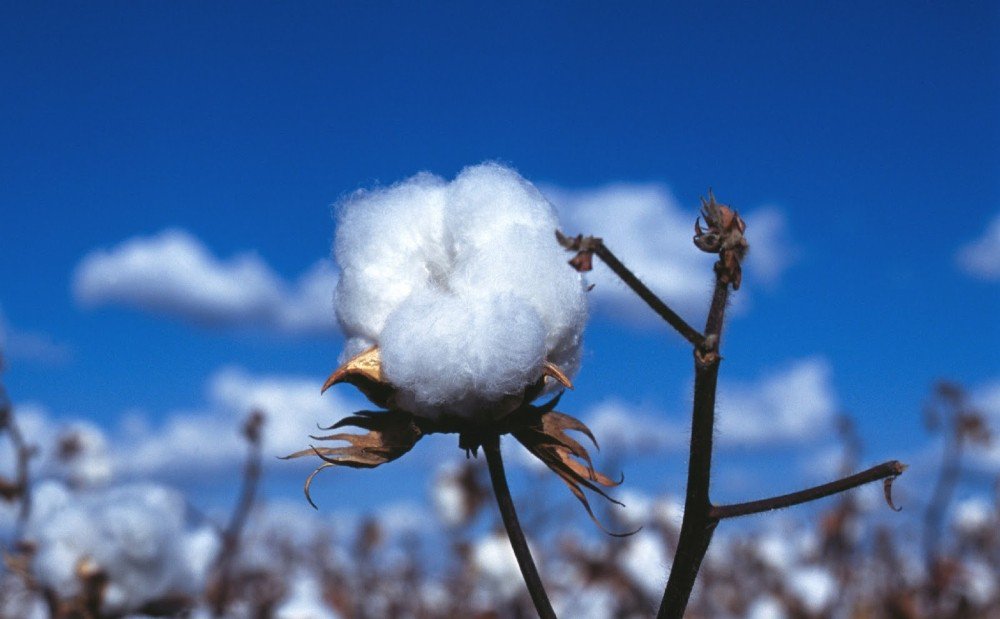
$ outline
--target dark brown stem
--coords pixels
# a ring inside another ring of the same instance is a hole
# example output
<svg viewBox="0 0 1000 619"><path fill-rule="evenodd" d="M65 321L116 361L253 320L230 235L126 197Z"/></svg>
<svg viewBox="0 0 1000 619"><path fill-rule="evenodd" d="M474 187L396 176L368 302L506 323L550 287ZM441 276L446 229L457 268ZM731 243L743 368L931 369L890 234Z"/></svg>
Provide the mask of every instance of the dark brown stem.
<svg viewBox="0 0 1000 619"><path fill-rule="evenodd" d="M555 619L555 615L532 557L515 509L506 478L500 448L500 436L494 435L482 442L493 488L503 522L526 585L539 617L543 619Z"/></svg>
<svg viewBox="0 0 1000 619"><path fill-rule="evenodd" d="M653 310L695 347L702 347L705 337L692 327L671 309L644 284L640 281L636 275L618 260L616 256L598 239L594 239L593 251L607 266Z"/></svg>
<svg viewBox="0 0 1000 619"><path fill-rule="evenodd" d="M16 422L11 418L7 429L16 450L17 458L17 472L16 483L21 490L20 505L17 520L17 536L20 536L30 516L32 501L29 474L29 462L36 450L26 442Z"/></svg>
<svg viewBox="0 0 1000 619"><path fill-rule="evenodd" d="M32 501L30 484L29 469L30 460L36 453L35 448L27 443L14 418L12 406L2 383L0 383L0 431L6 430L16 453L16 478L11 490L20 502L16 525L15 538L20 539L24 528L30 516ZM0 369L2 369L2 359L0 359Z"/></svg>
<svg viewBox="0 0 1000 619"><path fill-rule="evenodd" d="M796 492L760 500L728 505L713 506L709 513L712 518L719 520L755 514L788 507L808 502L843 492L877 480L895 477L903 473L906 467L900 462L895 460L886 462L861 472L832 482Z"/></svg>
<svg viewBox="0 0 1000 619"><path fill-rule="evenodd" d="M716 391L720 358L718 349L728 296L728 285L717 277L712 303L706 323L705 339L702 346L695 349L695 386L685 508L680 535L670 574L657 616L662 619L683 617L694 583L718 521L710 515L711 504L709 499Z"/></svg>

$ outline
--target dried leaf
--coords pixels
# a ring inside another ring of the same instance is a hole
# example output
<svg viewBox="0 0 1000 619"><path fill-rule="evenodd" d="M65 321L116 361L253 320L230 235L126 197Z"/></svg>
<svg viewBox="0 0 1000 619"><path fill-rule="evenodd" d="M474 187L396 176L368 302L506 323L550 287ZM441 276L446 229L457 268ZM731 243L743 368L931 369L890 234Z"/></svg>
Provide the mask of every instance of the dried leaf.
<svg viewBox="0 0 1000 619"><path fill-rule="evenodd" d="M513 436L562 480L581 504L597 526L612 536L631 536L635 531L621 534L608 531L597 519L583 490L585 488L618 505L623 505L608 495L602 487L612 487L622 483L594 470L589 451L566 433L567 429L582 432L597 445L592 433L586 425L571 416L549 410L547 405L541 408L533 408L525 415L535 415L535 419L522 419L520 427L512 432Z"/></svg>
<svg viewBox="0 0 1000 619"><path fill-rule="evenodd" d="M316 476L324 469L334 466L334 465L328 462L324 462L324 463L311 472L307 478L304 485L304 493L307 500L314 509L318 509L318 507L312 499L311 496L311 485Z"/></svg>
<svg viewBox="0 0 1000 619"><path fill-rule="evenodd" d="M368 431L362 434L342 433L311 437L316 440L327 441L340 441L348 444L337 447L319 447L315 446L290 454L282 459L291 459L309 456L317 456L325 462L311 473L304 484L307 500L315 507L309 493L312 481L321 470L335 465L356 468L372 468L396 459L409 451L422 436L423 432L410 414L396 411L361 411L355 415L343 419L328 429L333 429L349 426L357 427Z"/></svg>
<svg viewBox="0 0 1000 619"><path fill-rule="evenodd" d="M892 498L892 485L894 481L899 475L894 475L883 480L884 497L888 505L893 511L899 512L903 509L895 505Z"/></svg>

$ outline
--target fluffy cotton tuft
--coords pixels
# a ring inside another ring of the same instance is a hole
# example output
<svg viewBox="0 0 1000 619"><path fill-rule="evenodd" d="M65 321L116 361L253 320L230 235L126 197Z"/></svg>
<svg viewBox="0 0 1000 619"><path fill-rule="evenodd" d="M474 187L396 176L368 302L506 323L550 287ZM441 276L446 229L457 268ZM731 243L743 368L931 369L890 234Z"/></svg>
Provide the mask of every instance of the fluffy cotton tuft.
<svg viewBox="0 0 1000 619"><path fill-rule="evenodd" d="M33 561L34 572L41 583L52 589L63 599L78 595L81 586L75 570L83 563L90 563L106 571L108 578L104 601L106 612L116 613L134 610L151 601L174 594L193 594L203 587L207 561L191 558L199 548L205 557L214 556L217 547L214 535L206 530L190 530L186 525L186 505L182 496L166 488L149 484L127 485L96 493L75 494L52 481L37 488L34 498L35 508L27 533L27 539L36 545L37 551Z"/></svg>
<svg viewBox="0 0 1000 619"><path fill-rule="evenodd" d="M415 413L431 416L447 413L472 416L508 396L516 396L540 377L544 360L551 361L571 376L579 367L581 338L588 311L581 277L566 265L566 257L553 236L558 224L553 207L536 188L512 170L494 163L466 168L452 183L432 175L420 174L389 188L358 192L341 204L334 255L342 271L336 293L336 311L342 330L349 337L344 360L376 344L380 347L385 377L398 389L400 405Z"/></svg>

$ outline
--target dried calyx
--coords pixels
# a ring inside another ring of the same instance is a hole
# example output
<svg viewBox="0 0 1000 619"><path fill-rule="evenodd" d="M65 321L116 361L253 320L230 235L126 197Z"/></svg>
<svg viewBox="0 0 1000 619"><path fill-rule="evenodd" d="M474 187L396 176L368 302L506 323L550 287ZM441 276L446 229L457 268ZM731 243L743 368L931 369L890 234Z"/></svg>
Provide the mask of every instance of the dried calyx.
<svg viewBox="0 0 1000 619"><path fill-rule="evenodd" d="M727 205L717 202L710 189L708 199L701 198L701 217L696 219L694 243L703 252L719 254L720 258L715 267L721 283L731 284L734 290L739 290L742 277L741 262L750 247L744 236L746 224L736 211ZM704 218L708 229L701 228L701 218Z"/></svg>
<svg viewBox="0 0 1000 619"><path fill-rule="evenodd" d="M335 466L358 468L372 468L396 459L408 452L424 435L439 433L459 433L459 447L474 456L489 437L510 434L566 483L593 520L597 522L583 489L587 489L617 504L603 489L622 483L595 470L588 450L568 434L570 430L582 433L597 446L596 440L587 426L577 419L554 410L562 393L539 407L532 404L551 384L572 389L571 381L557 365L543 362L540 377L520 394L498 401L491 413L477 418L444 414L433 418L414 414L396 406L396 388L385 379L378 347L373 347L347 361L333 372L323 386L323 392L339 382L353 384L375 405L386 410L357 412L324 429L335 430L350 427L363 429L364 433L339 432L310 438L319 441L339 441L347 444L335 447L313 446L287 456L293 458L317 455L323 462L305 481L306 498L315 506L310 496L310 485L320 471Z"/></svg>

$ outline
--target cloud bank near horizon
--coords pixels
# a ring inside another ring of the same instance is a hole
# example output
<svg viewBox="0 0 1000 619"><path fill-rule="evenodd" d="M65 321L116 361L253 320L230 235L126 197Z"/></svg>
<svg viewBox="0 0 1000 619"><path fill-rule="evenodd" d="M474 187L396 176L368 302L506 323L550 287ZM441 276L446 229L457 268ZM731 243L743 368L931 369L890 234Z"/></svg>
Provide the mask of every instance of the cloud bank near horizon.
<svg viewBox="0 0 1000 619"><path fill-rule="evenodd" d="M84 307L119 305L179 319L202 326L222 328L258 328L293 334L331 333L335 330L332 308L333 291L337 278L335 270L328 260L319 260L293 283L286 282L255 253L238 254L227 259L219 259L196 237L181 229L168 229L150 237L133 237L109 249L94 250L87 254L76 267L72 283L74 298Z"/></svg>
<svg viewBox="0 0 1000 619"><path fill-rule="evenodd" d="M955 256L958 266L967 274L979 279L990 281L1000 281L1000 213L997 213L986 227L981 236L959 248Z"/></svg>

